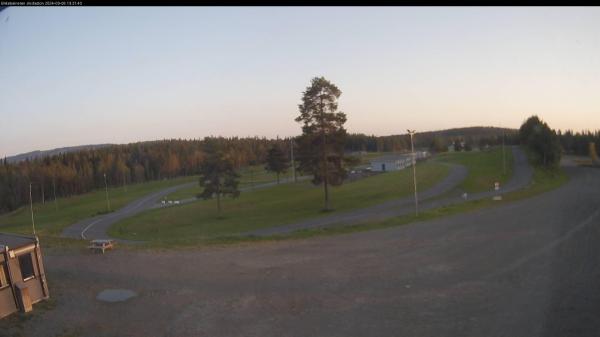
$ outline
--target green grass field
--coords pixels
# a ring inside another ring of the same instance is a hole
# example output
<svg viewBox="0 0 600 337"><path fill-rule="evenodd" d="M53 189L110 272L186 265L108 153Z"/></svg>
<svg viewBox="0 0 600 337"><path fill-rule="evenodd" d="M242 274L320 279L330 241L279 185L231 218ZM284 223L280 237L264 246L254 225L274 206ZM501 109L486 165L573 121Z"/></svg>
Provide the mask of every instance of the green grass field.
<svg viewBox="0 0 600 337"><path fill-rule="evenodd" d="M568 181L568 176L562 169L550 170L539 167L534 167L532 182L528 187L515 191L504 194L502 200L496 201L489 198L470 201L438 208L421 212L417 217L413 214L400 217L387 219L382 221L375 221L349 226L318 229L310 229L299 231L287 236L275 236L268 238L223 238L219 243L229 243L245 241L277 240L306 238L315 236L332 235L355 232L385 228L413 223L419 221L424 221L446 216L473 211L488 207L493 207L520 200L553 190L560 187Z"/></svg>
<svg viewBox="0 0 600 337"><path fill-rule="evenodd" d="M202 240L273 226L280 225L306 219L322 216L323 198L322 187L316 187L307 182L300 182L295 184L286 184L267 189L244 193L237 199L226 199L223 203L223 217L218 219L215 200L207 200L171 208L151 210L118 223L110 229L109 234L114 237L155 242L164 242L171 241L180 244L195 244ZM404 170L377 175L343 185L331 189L332 207L338 212L366 207L392 199L407 196L412 193L412 170ZM445 177L449 170L448 166L432 162L419 163L418 173L421 189L427 189Z"/></svg>
<svg viewBox="0 0 600 337"><path fill-rule="evenodd" d="M446 216L478 210L483 208L499 206L508 203L532 197L558 188L568 181L568 175L561 169L551 170L540 167L534 167L532 181L530 185L522 189L504 194L502 200L496 201L489 198L465 202L420 212L418 216L411 214L405 216L387 219L382 221L374 221L348 226L341 226L325 228L301 230L288 235L273 236L267 237L226 237L216 238L210 243L225 244L240 242L269 241L303 239L318 236L336 235L371 230L386 228L408 224L420 221L424 221ZM450 154L451 157L457 154Z"/></svg>
<svg viewBox="0 0 600 337"><path fill-rule="evenodd" d="M500 182L501 186L509 180L512 175L513 156L510 148L506 148L506 174L503 173L503 165L502 150L499 146L488 151L466 152L454 152L444 153L437 156L434 160L459 164L466 166L469 172L467 178L457 187L462 190L471 193L485 191L493 189L495 182Z"/></svg>
<svg viewBox="0 0 600 337"><path fill-rule="evenodd" d="M53 200L47 200L46 204L34 203L34 210L36 230L39 235L58 235L65 227L78 221L98 214L107 210L105 191L101 189L92 192L67 198L61 198L57 200L58 211L56 209ZM126 190L122 187L109 188L109 193L111 209L115 210L124 206L128 203L145 195L164 188L196 180L195 176L178 178L138 184L128 185ZM31 215L28 205L10 213L0 215L0 231L9 232L31 234Z"/></svg>
<svg viewBox="0 0 600 337"><path fill-rule="evenodd" d="M146 212L117 224L110 229L110 234L116 237L149 241L151 245L164 242L168 246L187 246L222 238L245 231L284 224L325 215L321 211L323 200L322 188L313 186L307 181L294 184L284 184L267 189L243 192L239 199L225 199L223 218L217 218L215 200L200 201L192 204ZM507 174L502 176L502 152L499 148L486 152L467 152L442 154L434 159L419 165L420 190L424 190L438 182L446 176L449 169L443 162L461 163L469 168L469 175L460 188L470 192L489 190L495 181L506 182L512 173L512 153L507 151ZM412 169L396 172L389 172L342 185L331 189L332 206L339 212L365 207L412 194ZM34 204L37 232L43 237L54 240L66 226L106 210L104 191L100 190L91 193L58 200L58 212L54 207L52 200L44 204ZM127 186L127 192L121 187L109 189L112 209L117 209L138 198L166 187L198 180L196 176ZM0 215L0 231L24 233L31 233L31 220L28 206L11 213ZM241 187L275 181L275 175L264 170L262 164L241 170ZM195 196L201 188L195 187L169 195L173 199L181 199ZM548 186L558 180L535 170L539 186ZM463 210L472 206L454 206L454 208L431 211L438 216ZM364 163L386 153L370 153L363 158ZM540 187L528 190L527 194L536 194ZM281 177L292 176L290 171Z"/></svg>
<svg viewBox="0 0 600 337"><path fill-rule="evenodd" d="M256 165L243 168L237 172L240 174L240 181L239 188L250 188L253 186L270 182L273 182L277 180L276 174L268 171L264 169L264 165ZM180 190L165 196L169 200L181 200L196 197L201 191L201 187L198 185L193 187ZM292 178L292 173L290 169L289 171L280 175L280 179Z"/></svg>

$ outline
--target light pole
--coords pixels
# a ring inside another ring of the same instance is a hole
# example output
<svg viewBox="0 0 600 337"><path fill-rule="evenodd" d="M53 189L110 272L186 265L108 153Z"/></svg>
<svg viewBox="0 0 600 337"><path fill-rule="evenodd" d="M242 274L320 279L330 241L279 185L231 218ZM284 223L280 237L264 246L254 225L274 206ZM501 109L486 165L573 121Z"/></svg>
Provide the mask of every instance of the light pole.
<svg viewBox="0 0 600 337"><path fill-rule="evenodd" d="M291 161L292 170L293 174L293 178L294 182L297 182L296 175L295 165L294 158L294 146L293 137L291 137L290 140Z"/></svg>
<svg viewBox="0 0 600 337"><path fill-rule="evenodd" d="M416 132L415 130L407 130L408 134L410 135L411 143L411 149L413 160L412 167L413 165L413 173L414 187L415 207L415 213L418 217L418 199L417 188L416 167L416 156L414 150L414 148L413 137Z"/></svg>
<svg viewBox="0 0 600 337"><path fill-rule="evenodd" d="M54 200L55 210L58 211L58 208L56 194L56 188L55 179L53 176L53 190Z"/></svg>
<svg viewBox="0 0 600 337"><path fill-rule="evenodd" d="M32 184L30 181L29 188L30 206L31 216L33 233L34 237L36 234L35 229L34 216L32 202Z"/></svg>
<svg viewBox="0 0 600 337"><path fill-rule="evenodd" d="M506 175L506 167L505 150L505 131L503 130L502 146L503 164L503 175Z"/></svg>
<svg viewBox="0 0 600 337"><path fill-rule="evenodd" d="M107 205L107 211L110 212L110 204L107 185L106 173L102 174L104 175L105 189Z"/></svg>

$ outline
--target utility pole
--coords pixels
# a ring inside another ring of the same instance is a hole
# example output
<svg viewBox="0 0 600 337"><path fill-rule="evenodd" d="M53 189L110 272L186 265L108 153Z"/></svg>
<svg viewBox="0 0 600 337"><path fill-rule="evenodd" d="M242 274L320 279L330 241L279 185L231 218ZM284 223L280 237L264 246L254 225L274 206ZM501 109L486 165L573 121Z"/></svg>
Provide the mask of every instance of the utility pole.
<svg viewBox="0 0 600 337"><path fill-rule="evenodd" d="M53 192L54 200L55 210L58 211L58 207L57 203L56 192L55 179L54 176L52 181L53 185Z"/></svg>
<svg viewBox="0 0 600 337"><path fill-rule="evenodd" d="M33 233L34 237L36 235L34 219L34 216L32 202L32 184L30 181L29 192L30 202L30 206L32 225Z"/></svg>
<svg viewBox="0 0 600 337"><path fill-rule="evenodd" d="M105 189L106 195L107 207L107 211L110 212L110 204L108 192L107 183L106 173L102 174L104 175Z"/></svg>
<svg viewBox="0 0 600 337"><path fill-rule="evenodd" d="M297 182L295 166L294 157L294 144L293 137L291 137L290 140L291 161L292 170L293 174L293 178L294 182Z"/></svg>
<svg viewBox="0 0 600 337"><path fill-rule="evenodd" d="M506 164L505 147L505 131L503 130L502 146L503 164L503 175L506 175Z"/></svg>
<svg viewBox="0 0 600 337"><path fill-rule="evenodd" d="M416 167L416 155L414 151L414 148L413 137L416 132L415 130L407 130L408 134L410 135L411 143L411 148L413 160L413 173L414 187L415 207L415 213L417 217L418 215L418 199L417 188Z"/></svg>

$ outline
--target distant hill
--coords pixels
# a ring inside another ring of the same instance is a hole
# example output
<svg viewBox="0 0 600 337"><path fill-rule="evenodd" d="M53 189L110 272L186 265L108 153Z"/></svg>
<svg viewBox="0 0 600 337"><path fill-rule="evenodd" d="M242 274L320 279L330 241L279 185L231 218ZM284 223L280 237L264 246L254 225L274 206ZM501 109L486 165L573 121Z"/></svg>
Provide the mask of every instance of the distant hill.
<svg viewBox="0 0 600 337"><path fill-rule="evenodd" d="M470 127L456 128L433 131L419 132L416 136L416 142L418 146L428 146L435 137L439 138L446 142L456 138L469 138L475 140L483 138L489 138L500 137L505 133L507 137L515 134L519 130L515 129L494 127L475 126L477 127ZM98 144L94 145L84 145L58 148L50 150L36 151L20 154L6 158L9 163L15 163L21 161L47 157L59 154L106 147L116 144ZM353 134L357 136L380 138L383 140L392 140L396 138L404 139L408 137L406 134L385 136L368 136L361 134ZM154 141L147 141L139 143L150 143Z"/></svg>
<svg viewBox="0 0 600 337"><path fill-rule="evenodd" d="M64 153L74 152L84 150L89 150L94 149L101 148L113 145L114 144L97 144L95 145L81 145L77 146L65 147L42 151L38 150L20 154L14 156L6 157L7 162L12 163L23 161L28 159L30 160L47 157Z"/></svg>
<svg viewBox="0 0 600 337"><path fill-rule="evenodd" d="M513 135L518 131L517 129L493 127L487 127L478 126L474 127L470 127L456 128L434 131L420 132L416 134L421 138L425 138L429 139L435 137L439 137L445 139L470 137L475 139L484 138L496 137L501 136L504 134L507 136Z"/></svg>

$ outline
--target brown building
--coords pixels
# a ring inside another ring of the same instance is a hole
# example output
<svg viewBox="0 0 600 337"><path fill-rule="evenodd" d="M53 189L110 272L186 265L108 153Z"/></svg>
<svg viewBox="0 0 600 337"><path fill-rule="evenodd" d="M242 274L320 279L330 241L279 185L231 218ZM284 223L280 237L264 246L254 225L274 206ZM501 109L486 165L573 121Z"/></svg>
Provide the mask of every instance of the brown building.
<svg viewBox="0 0 600 337"><path fill-rule="evenodd" d="M32 310L32 305L40 301L49 297L49 294L42 259L41 251L38 238L33 236L25 236L21 235L0 233L0 318L4 317L10 314L18 311L27 312Z"/></svg>

